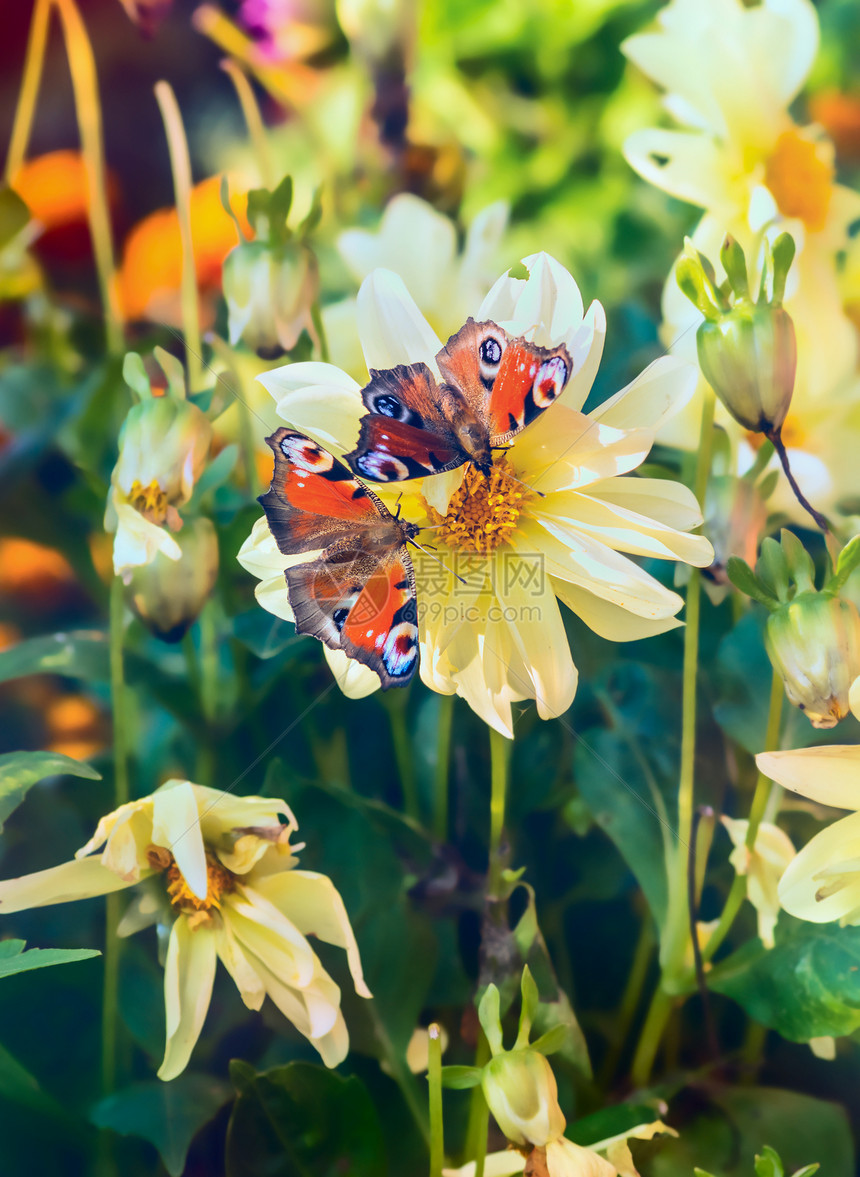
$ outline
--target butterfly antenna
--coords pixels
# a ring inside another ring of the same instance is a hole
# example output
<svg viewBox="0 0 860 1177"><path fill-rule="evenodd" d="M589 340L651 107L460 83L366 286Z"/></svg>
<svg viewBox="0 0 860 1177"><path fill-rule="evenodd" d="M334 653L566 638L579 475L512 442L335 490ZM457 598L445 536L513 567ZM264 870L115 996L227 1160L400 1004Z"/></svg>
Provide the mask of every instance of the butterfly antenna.
<svg viewBox="0 0 860 1177"><path fill-rule="evenodd" d="M435 554L435 552L420 544L415 539L410 539L408 542L424 553L429 555L438 563L448 571L464 585L468 584L465 578L456 573L444 560Z"/></svg>

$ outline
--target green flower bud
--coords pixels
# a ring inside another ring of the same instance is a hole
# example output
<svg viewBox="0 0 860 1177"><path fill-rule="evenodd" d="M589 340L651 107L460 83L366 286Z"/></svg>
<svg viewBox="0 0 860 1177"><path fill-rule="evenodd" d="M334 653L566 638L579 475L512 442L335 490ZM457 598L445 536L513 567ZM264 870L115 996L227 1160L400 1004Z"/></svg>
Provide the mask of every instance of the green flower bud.
<svg viewBox="0 0 860 1177"><path fill-rule="evenodd" d="M276 356L295 347L303 329L314 332L311 311L319 291L317 263L313 252L297 238L274 247L263 240L246 241L234 248L225 260L222 272L223 290L228 309L230 342L235 346L240 340L264 357Z"/></svg>
<svg viewBox="0 0 860 1177"><path fill-rule="evenodd" d="M485 1066L481 1081L487 1103L501 1130L510 1141L516 1144L545 1145L563 1134L566 1121L558 1103L556 1080L548 1060L538 1051L527 1047L497 1054Z"/></svg>
<svg viewBox="0 0 860 1177"><path fill-rule="evenodd" d="M779 432L787 414L793 393L797 361L795 332L792 319L781 305L785 282L794 254L794 241L785 233L767 251L757 300L751 296L744 252L733 238L727 237L720 255L728 280L719 287L710 263L689 245L677 268L678 285L705 317L696 334L700 369L728 411L745 429L770 436Z"/></svg>
<svg viewBox="0 0 860 1177"><path fill-rule="evenodd" d="M170 510L187 502L206 461L211 441L211 427L204 413L194 404L176 396L168 394L147 398L129 411L119 435L119 457L111 477L111 486L151 521L161 525Z"/></svg>
<svg viewBox="0 0 860 1177"><path fill-rule="evenodd" d="M788 699L804 712L815 728L831 728L849 712L849 688L860 673L860 614L853 603L826 591L818 592L812 590L801 592L790 601L779 606L768 617L765 635L766 647L773 666L783 679Z"/></svg>
<svg viewBox="0 0 860 1177"><path fill-rule="evenodd" d="M132 572L125 591L127 603L144 624L158 637L167 642L178 642L200 613L214 585L218 570L218 546L215 528L208 518L200 517L189 521L173 537L180 550L180 558L173 560L159 550L150 563L138 566Z"/></svg>

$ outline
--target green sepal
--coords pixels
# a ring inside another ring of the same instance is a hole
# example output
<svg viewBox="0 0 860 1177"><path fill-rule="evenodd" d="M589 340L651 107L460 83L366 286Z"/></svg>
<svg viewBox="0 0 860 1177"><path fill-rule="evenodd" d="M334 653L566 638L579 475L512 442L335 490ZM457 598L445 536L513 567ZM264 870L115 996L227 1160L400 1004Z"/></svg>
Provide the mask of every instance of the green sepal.
<svg viewBox="0 0 860 1177"><path fill-rule="evenodd" d="M770 302L776 306L781 305L783 300L786 280L796 252L796 245L792 236L785 232L780 235L769 249L769 253L773 276L773 283Z"/></svg>
<svg viewBox="0 0 860 1177"><path fill-rule="evenodd" d="M756 568L756 575L768 590L769 588L780 602L786 602L789 598L789 571L785 553L780 543L771 537L766 537L762 543L760 556Z"/></svg>
<svg viewBox="0 0 860 1177"><path fill-rule="evenodd" d="M784 1177L784 1167L778 1154L770 1146L764 1146L762 1153L755 1156L755 1169L756 1177Z"/></svg>
<svg viewBox="0 0 860 1177"><path fill-rule="evenodd" d="M567 1025L560 1023L542 1035L531 1044L531 1048L546 1056L556 1052L564 1047L569 1037L570 1029Z"/></svg>
<svg viewBox="0 0 860 1177"><path fill-rule="evenodd" d="M841 551L837 560L835 572L825 584L825 590L836 593L841 589L860 562L860 535L853 537Z"/></svg>
<svg viewBox="0 0 860 1177"><path fill-rule="evenodd" d="M731 288L736 298L749 299L750 295L748 274L746 261L743 250L735 238L727 234L722 245L720 255L721 261L728 277Z"/></svg>
<svg viewBox="0 0 860 1177"><path fill-rule="evenodd" d="M521 982L521 989L522 999L517 1039L515 1045L515 1049L523 1048L528 1045L531 1027L538 1010L540 1000L537 985L527 965L524 965Z"/></svg>
<svg viewBox="0 0 860 1177"><path fill-rule="evenodd" d="M443 1066L441 1073L441 1081L443 1088L458 1090L466 1090L480 1085L483 1068L473 1066L457 1065Z"/></svg>
<svg viewBox="0 0 860 1177"><path fill-rule="evenodd" d="M151 384L141 357L137 352L129 352L124 356L122 371L124 381L142 402L152 396Z"/></svg>
<svg viewBox="0 0 860 1177"><path fill-rule="evenodd" d="M503 1041L500 1020L500 998L499 991L495 984L490 983L487 987L480 1001L478 1008L478 1016L493 1055L500 1053L503 1049Z"/></svg>
<svg viewBox="0 0 860 1177"><path fill-rule="evenodd" d="M815 591L815 569L814 562L798 537L786 529L782 529L780 539L781 545L786 558L788 569L796 584L798 592Z"/></svg>
<svg viewBox="0 0 860 1177"><path fill-rule="evenodd" d="M733 585L747 596L763 605L771 612L779 606L779 601L765 586L758 578L750 567L741 557L732 556L728 560L726 570L728 578Z"/></svg>

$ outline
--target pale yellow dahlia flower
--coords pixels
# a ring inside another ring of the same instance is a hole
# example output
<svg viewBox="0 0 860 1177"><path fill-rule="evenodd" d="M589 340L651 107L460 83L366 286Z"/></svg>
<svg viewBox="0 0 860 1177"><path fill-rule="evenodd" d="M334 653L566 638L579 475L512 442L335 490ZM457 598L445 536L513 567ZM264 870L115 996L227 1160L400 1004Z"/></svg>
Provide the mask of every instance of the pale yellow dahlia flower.
<svg viewBox="0 0 860 1177"><path fill-rule="evenodd" d="M785 788L821 804L854 811L816 834L788 865L779 883L778 891L781 908L798 918L818 923L839 920L843 926L860 924L860 811L860 763L860 745L829 745L788 751L761 753L755 758L760 771Z"/></svg>
<svg viewBox="0 0 860 1177"><path fill-rule="evenodd" d="M179 560L182 552L174 536L183 526L179 509L189 501L209 454L212 431L205 414L194 404L186 400L182 367L176 359L158 348L154 352L168 379L168 389L161 395L153 395L142 361L133 352L126 357L123 374L140 399L127 414L119 435L119 457L112 472L104 522L106 530L114 533L113 562L115 574L129 582L134 568L151 563L159 552L173 561Z"/></svg>
<svg viewBox="0 0 860 1177"><path fill-rule="evenodd" d="M632 383L587 415L581 412L602 355L605 330L604 310L596 301L585 314L579 289L570 274L550 256L538 254L525 258L528 280L501 276L474 315L549 348L565 343L574 366L569 384L556 403L518 436L487 478L471 466L397 485L375 484L374 489L393 511L398 500L406 520L438 529L425 535L444 565L428 554L414 552L421 646L421 677L432 690L462 696L487 723L508 737L513 734L512 702L533 698L543 719L561 715L572 703L578 681L557 602L561 601L602 637L623 642L675 628L682 600L622 553L679 560L705 567L714 557L707 538L686 534L702 522L698 506L690 490L670 480L622 477L645 460L660 424L690 396L696 377L692 366L666 356L652 364ZM286 366L259 377L277 402L278 415L340 456L355 447L364 408L358 382L330 364L306 363ZM364 282L358 296L358 324L366 365L377 370L422 361L438 374L435 357L443 345L397 276L381 269ZM240 563L261 580L256 592L261 605L282 618L292 619L284 581L285 566L310 557L284 557L261 518L238 554ZM344 691L356 697L378 688L379 678L367 668L326 649Z"/></svg>
<svg viewBox="0 0 860 1177"><path fill-rule="evenodd" d="M752 849L745 845L750 822L723 816L721 820L734 845L729 860L738 875L747 878L747 897L756 910L758 935L766 949L774 947L774 933L780 909L778 886L781 877L795 856L794 846L786 833L773 823L760 822Z"/></svg>
<svg viewBox="0 0 860 1177"><path fill-rule="evenodd" d="M469 225L461 249L458 244L455 222L414 194L402 193L393 197L386 207L376 231L356 228L345 230L337 238L337 248L352 277L359 284L378 268L390 270L402 279L415 302L438 335L446 339L458 329L486 295L498 271L500 248L508 217L508 206L500 200L477 213ZM323 317L332 363L361 378L364 364L356 323L356 299L351 297L323 308Z"/></svg>
<svg viewBox="0 0 860 1177"><path fill-rule="evenodd" d="M166 1051L158 1076L171 1080L184 1070L199 1036L210 1003L216 964L219 957L235 982L246 1007L259 1009L267 995L319 1052L326 1065L335 1066L347 1055L348 1033L340 1008L340 990L324 969L307 938L309 934L345 949L357 993L370 997L362 973L358 949L342 899L327 876L297 869L290 837L298 825L285 802L259 797L240 797L180 780L170 780L148 797L124 805L101 820L94 835L71 862L16 879L0 882L0 914L102 895L143 883L118 930L124 936L156 922L171 927L165 963Z"/></svg>
<svg viewBox="0 0 860 1177"><path fill-rule="evenodd" d="M726 232L731 232L751 259L759 254L763 239L788 230L797 243L798 255L789 278L785 305L796 326L798 345L798 370L795 394L784 435L797 478L820 507L823 493L833 502L851 486L826 475L829 439L837 442L816 410L833 408L834 397L847 405L857 364L857 337L843 306L838 260L849 242L848 228L860 215L860 195L835 182L833 146L816 127L795 125L788 111L817 57L819 32L816 11L810 0L768 0L751 7L739 0L674 0L658 13L656 29L630 37L622 46L628 58L664 90L664 106L683 129L645 129L632 133L624 148L628 161L646 179L676 197L701 207L705 214L692 236L694 246L714 262L720 279L719 249ZM677 288L673 269L666 283L663 300L663 342L693 357L695 325L702 319ZM691 449L698 435L698 397L660 437ZM795 511L784 483L775 505Z"/></svg>

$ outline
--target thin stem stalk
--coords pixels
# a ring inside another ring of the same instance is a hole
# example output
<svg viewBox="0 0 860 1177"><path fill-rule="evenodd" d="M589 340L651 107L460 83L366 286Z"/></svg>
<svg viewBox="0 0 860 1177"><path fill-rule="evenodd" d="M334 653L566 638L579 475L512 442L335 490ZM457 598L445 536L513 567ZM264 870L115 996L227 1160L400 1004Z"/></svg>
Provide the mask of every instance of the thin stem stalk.
<svg viewBox="0 0 860 1177"><path fill-rule="evenodd" d="M503 865L501 848L505 817L510 747L509 740L494 729L490 728L491 778L488 895L494 898L499 895Z"/></svg>
<svg viewBox="0 0 860 1177"><path fill-rule="evenodd" d="M189 393L202 391L205 383L199 315L199 306L190 213L190 200L192 184L190 158L182 117L172 88L167 81L159 81L153 89L161 112L167 138L180 234L182 260L181 273L181 306Z"/></svg>
<svg viewBox="0 0 860 1177"><path fill-rule="evenodd" d="M51 8L53 0L36 0L31 22L22 78L5 167L5 182L11 185L24 162L32 129L44 62Z"/></svg>
<svg viewBox="0 0 860 1177"><path fill-rule="evenodd" d="M476 1164L475 1177L483 1177L489 1122L489 1109L481 1087L477 1086L472 1090L466 1136L464 1161L474 1160ZM475 1067L483 1067L490 1058L489 1046L484 1033L480 1030L474 1063Z"/></svg>
<svg viewBox="0 0 860 1177"><path fill-rule="evenodd" d="M221 67L229 76L234 86L240 104L257 160L263 185L271 191L277 182L273 164L272 156L256 96L244 70L234 58L228 58L221 62Z"/></svg>
<svg viewBox="0 0 860 1177"><path fill-rule="evenodd" d="M440 695L439 700L439 711L436 747L437 753L434 776L433 823L433 835L440 841L446 841L448 830L449 781L450 752L454 706L454 695Z"/></svg>
<svg viewBox="0 0 860 1177"><path fill-rule="evenodd" d="M118 808L129 801L127 708L123 658L124 614L123 585L119 577L113 578L110 595L109 656L113 726L114 808ZM109 1094L116 1087L117 1055L118 994L120 941L116 931L122 909L119 893L108 894L106 901L106 915L102 1020L102 1087L104 1094Z"/></svg>
<svg viewBox="0 0 860 1177"><path fill-rule="evenodd" d="M429 1057L428 1062L430 1149L430 1177L441 1177L444 1161L444 1135L442 1089L442 1058L440 1028L438 1024L434 1023L429 1026Z"/></svg>
<svg viewBox="0 0 860 1177"><path fill-rule="evenodd" d="M780 430L774 430L766 435L772 444L778 456L784 472L794 495L800 505L812 518L816 524L826 535L829 531L827 519L811 505L804 495L791 470L787 451L782 439Z"/></svg>
<svg viewBox="0 0 860 1177"><path fill-rule="evenodd" d="M389 715L395 758L402 790L404 811L413 821L420 822L420 805L412 751L406 721L406 711L407 701L405 697L398 696L394 698L388 696L385 701Z"/></svg>
<svg viewBox="0 0 860 1177"><path fill-rule="evenodd" d="M648 1082L662 1037L673 1006L673 999L659 986L653 996L637 1046L631 1067L631 1078L635 1087L644 1087Z"/></svg>

